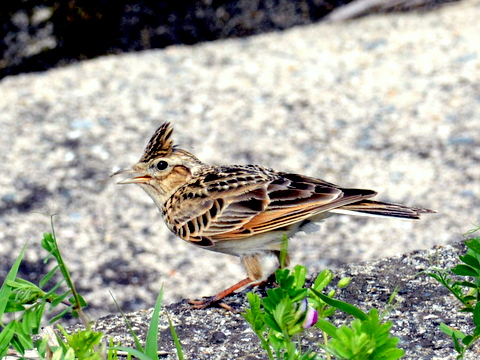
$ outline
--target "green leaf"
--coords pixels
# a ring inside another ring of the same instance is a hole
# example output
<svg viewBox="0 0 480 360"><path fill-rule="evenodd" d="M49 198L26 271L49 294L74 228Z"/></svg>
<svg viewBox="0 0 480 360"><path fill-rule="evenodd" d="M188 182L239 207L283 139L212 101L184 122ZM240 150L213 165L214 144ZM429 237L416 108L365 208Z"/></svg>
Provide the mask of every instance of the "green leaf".
<svg viewBox="0 0 480 360"><path fill-rule="evenodd" d="M473 317L474 323L476 327L480 327L480 302L477 302L474 309L473 313Z"/></svg>
<svg viewBox="0 0 480 360"><path fill-rule="evenodd" d="M282 331L282 329L278 324L275 319L273 315L269 313L266 313L264 319L266 325L275 331L281 333Z"/></svg>
<svg viewBox="0 0 480 360"><path fill-rule="evenodd" d="M337 337L336 332L337 332L337 328L332 324L328 321L324 319L320 318L319 318L316 324L314 325L329 335L330 337L335 338Z"/></svg>
<svg viewBox="0 0 480 360"><path fill-rule="evenodd" d="M10 313L20 311L22 311L26 309L25 306L19 304L15 304L11 302L9 302L6 307L4 311L4 313Z"/></svg>
<svg viewBox="0 0 480 360"><path fill-rule="evenodd" d="M34 333L38 333L38 329L40 325L41 324L37 323L37 319L36 312L40 310L41 311L42 310L37 308L33 307L24 312L24 315L22 321L23 329L26 334Z"/></svg>
<svg viewBox="0 0 480 360"><path fill-rule="evenodd" d="M295 280L294 284L296 289L301 289L304 287L307 271L306 266L296 265L293 270L293 275L295 279Z"/></svg>
<svg viewBox="0 0 480 360"><path fill-rule="evenodd" d="M39 285L40 288L43 288L46 283L50 280L57 271L59 269L59 265L56 265L55 267L40 280Z"/></svg>
<svg viewBox="0 0 480 360"><path fill-rule="evenodd" d="M35 303L38 299L42 297L43 291L37 287L37 286L30 282L22 279L17 278L13 281L7 280L5 282L6 285L11 287L12 293L10 296L10 303L15 303L16 305L23 304L31 304Z"/></svg>
<svg viewBox="0 0 480 360"><path fill-rule="evenodd" d="M0 321L2 319L9 300L8 300L12 291L11 286L6 285L6 281L14 281L17 275L20 264L22 260L28 243L26 243L22 249L15 262L6 277L5 280L0 289Z"/></svg>
<svg viewBox="0 0 480 360"><path fill-rule="evenodd" d="M249 323L254 331L258 332L263 330L265 326L264 314L261 310L261 302L260 297L256 294L250 292L246 294L251 309L246 309L246 312L241 314Z"/></svg>
<svg viewBox="0 0 480 360"><path fill-rule="evenodd" d="M60 319L73 308L74 305L71 306L66 308L53 318L48 322L51 324L52 324Z"/></svg>
<svg viewBox="0 0 480 360"><path fill-rule="evenodd" d="M291 275L290 276L290 271L287 269L278 269L275 273L277 282L280 288L285 289L283 290L289 291L290 289L294 289L295 277Z"/></svg>
<svg viewBox="0 0 480 360"><path fill-rule="evenodd" d="M72 304L75 304L77 301L78 299L79 304L78 302L77 306L82 307L88 306L87 305L87 304L83 297L79 294L77 292L76 296L77 294L76 298L75 296L70 297L69 300Z"/></svg>
<svg viewBox="0 0 480 360"><path fill-rule="evenodd" d="M340 279L337 285L339 288L343 288L347 286L348 286L349 282L350 284L351 279L350 277L346 277L341 279Z"/></svg>
<svg viewBox="0 0 480 360"><path fill-rule="evenodd" d="M451 336L453 334L454 330L450 327L444 323L441 323L439 326L439 327L446 335Z"/></svg>
<svg viewBox="0 0 480 360"><path fill-rule="evenodd" d="M162 304L163 294L163 285L158 295L157 299L148 330L147 335L145 346L145 354L152 359L158 359L158 330L159 318Z"/></svg>
<svg viewBox="0 0 480 360"><path fill-rule="evenodd" d="M65 336L68 344L75 350L75 355L78 359L97 358L93 356L95 352L95 348L100 342L103 336L101 332L92 331L88 330L78 330L69 335Z"/></svg>
<svg viewBox="0 0 480 360"><path fill-rule="evenodd" d="M285 298L288 296L288 295L285 290L279 287L277 288L267 290L267 297L266 297L262 299L262 303L267 313L272 313L277 305L278 304Z"/></svg>
<svg viewBox="0 0 480 360"><path fill-rule="evenodd" d="M280 334L273 332L271 333L270 333L268 337L268 341L272 347L277 353L278 354L285 349L286 345L286 343L281 335L277 336ZM277 359L280 359L281 357L277 355Z"/></svg>
<svg viewBox="0 0 480 360"><path fill-rule="evenodd" d="M44 338L35 341L35 348L40 356L40 358L45 359L46 357L47 348L48 344L48 340L47 337L42 337ZM49 347L50 349L52 348L50 347Z"/></svg>
<svg viewBox="0 0 480 360"><path fill-rule="evenodd" d="M451 270L454 274L462 276L470 276L475 277L479 276L476 270L470 266L468 265L467 265L460 264L456 266Z"/></svg>
<svg viewBox="0 0 480 360"><path fill-rule="evenodd" d="M476 257L469 254L465 254L467 255L459 255L460 260L461 260L468 265L475 269L480 269L480 264L477 258Z"/></svg>
<svg viewBox="0 0 480 360"><path fill-rule="evenodd" d="M317 291L322 291L333 279L333 274L330 270L326 269L325 269L318 275L314 283L313 288Z"/></svg>
<svg viewBox="0 0 480 360"><path fill-rule="evenodd" d="M14 334L14 329L15 325L13 321L6 325L0 333L0 344L2 345L0 348L0 359L2 359L6 356L8 349L8 344L10 344L15 333Z"/></svg>
<svg viewBox="0 0 480 360"><path fill-rule="evenodd" d="M454 343L454 347L457 352L461 354L464 352L465 348L464 346L460 344L459 340L456 336L456 335L455 331L452 335L452 338Z"/></svg>
<svg viewBox="0 0 480 360"><path fill-rule="evenodd" d="M35 335L38 334L39 331L41 327L43 317L45 312L45 308L47 304L46 301L43 301L42 303L38 305L37 311L34 312L34 313L36 317L36 321L35 319L36 324Z"/></svg>
<svg viewBox="0 0 480 360"><path fill-rule="evenodd" d="M378 357L378 360L396 360L400 359L404 356L405 352L403 349L393 348L391 349L389 349L383 353L381 357Z"/></svg>
<svg viewBox="0 0 480 360"><path fill-rule="evenodd" d="M471 239L465 241L466 246L470 249L476 253L480 255L480 244L479 237Z"/></svg>
<svg viewBox="0 0 480 360"><path fill-rule="evenodd" d="M289 315L291 315L293 308L291 301L288 300L290 299L285 298L279 303L277 305L272 313L273 316L276 322L281 329L286 329L287 326L290 318Z"/></svg>
<svg viewBox="0 0 480 360"><path fill-rule="evenodd" d="M454 283L455 287L456 285L476 289L479 287L478 285L471 282L465 281L459 281Z"/></svg>
<svg viewBox="0 0 480 360"><path fill-rule="evenodd" d="M433 278L439 282L443 284L444 283L444 279L439 274L431 272L432 273L427 273L427 275Z"/></svg>
<svg viewBox="0 0 480 360"><path fill-rule="evenodd" d="M444 323L441 323L440 326L439 326L442 331L449 336L453 337L455 335L456 338L459 339L463 339L465 336L465 334L459 330L455 330L450 327Z"/></svg>
<svg viewBox="0 0 480 360"><path fill-rule="evenodd" d="M50 305L50 311L63 301L65 298L71 294L71 291L69 290L63 294L59 296L55 295L55 298L51 300Z"/></svg>
<svg viewBox="0 0 480 360"><path fill-rule="evenodd" d="M471 295L467 295L463 297L464 302L472 302L476 301L477 297L476 299L476 296Z"/></svg>
<svg viewBox="0 0 480 360"><path fill-rule="evenodd" d="M48 298L52 296L55 298L59 297L57 296L59 295L54 294L57 289L65 282L65 279L62 278L59 282L52 287L46 294L47 299ZM65 293L67 294L71 293L71 290L69 290Z"/></svg>
<svg viewBox="0 0 480 360"><path fill-rule="evenodd" d="M474 337L472 335L468 335L466 336L461 340L463 344L467 346L467 347L471 345L471 344L474 340Z"/></svg>
<svg viewBox="0 0 480 360"><path fill-rule="evenodd" d="M342 301L333 299L319 292L312 288L311 290L327 304L345 312L361 320L365 320L368 319L368 315L358 308L352 305Z"/></svg>
<svg viewBox="0 0 480 360"><path fill-rule="evenodd" d="M28 349L33 349L33 341L30 335L30 329L29 324L24 322L25 321L20 322L20 321L15 320L11 322L14 324L13 330L15 334L12 340L12 344L16 349L22 353Z"/></svg>

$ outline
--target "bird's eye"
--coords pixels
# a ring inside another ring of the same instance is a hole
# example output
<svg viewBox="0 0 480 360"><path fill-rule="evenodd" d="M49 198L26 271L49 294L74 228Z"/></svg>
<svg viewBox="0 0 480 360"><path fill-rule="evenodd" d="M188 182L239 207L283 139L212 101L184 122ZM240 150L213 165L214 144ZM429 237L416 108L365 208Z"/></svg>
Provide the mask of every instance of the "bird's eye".
<svg viewBox="0 0 480 360"><path fill-rule="evenodd" d="M165 170L170 165L167 162L162 160L163 161L159 161L156 165L156 168L161 171Z"/></svg>

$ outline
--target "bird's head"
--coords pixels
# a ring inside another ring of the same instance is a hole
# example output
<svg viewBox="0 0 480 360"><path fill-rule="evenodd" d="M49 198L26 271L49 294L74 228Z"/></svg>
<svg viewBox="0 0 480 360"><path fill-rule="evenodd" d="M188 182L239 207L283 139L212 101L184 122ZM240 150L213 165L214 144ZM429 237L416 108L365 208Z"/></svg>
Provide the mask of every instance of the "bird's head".
<svg viewBox="0 0 480 360"><path fill-rule="evenodd" d="M136 184L142 187L152 198L158 206L163 204L179 187L187 182L191 177L196 168L200 167L204 164L190 153L173 145L172 133L174 128L168 122L161 125L156 131L150 140L140 160L132 167L119 170L110 176L126 173L135 173L140 175L120 181L118 184Z"/></svg>

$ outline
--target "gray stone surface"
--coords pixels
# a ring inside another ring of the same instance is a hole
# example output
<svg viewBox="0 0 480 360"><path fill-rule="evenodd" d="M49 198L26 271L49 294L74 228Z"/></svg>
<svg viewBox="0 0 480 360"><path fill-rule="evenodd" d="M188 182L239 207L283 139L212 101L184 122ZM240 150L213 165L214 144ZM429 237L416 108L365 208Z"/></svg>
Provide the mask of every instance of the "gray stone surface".
<svg viewBox="0 0 480 360"><path fill-rule="evenodd" d="M401 359L410 360L454 360L456 356L452 340L438 328L442 322L468 334L473 333L473 322L470 314L459 312L459 302L439 284L424 272L432 267L450 268L458 262L458 255L466 252L463 244L458 243L453 246L439 247L429 250L418 251L382 260L342 266L335 271L336 277L332 283L336 283L341 277L352 277L352 281L346 288L339 290L337 298L351 303L367 312L373 308L377 308L380 314L389 307L388 302L393 290L399 286L399 292L392 304L393 308L386 315L384 319L392 322L391 334L399 338L399 346L405 350L405 356ZM174 324L184 352L185 358L202 360L245 359L268 359L267 354L262 349L256 336L239 313L234 314L222 309L191 310L188 305L180 303L165 307ZM130 347L136 347L128 331L121 316L108 316L97 321L94 328L105 333L116 341ZM165 359L177 359L165 314L160 319L161 335L159 339L159 350L166 354ZM132 313L127 316L135 330L144 341L153 310L148 311ZM301 342L318 350L316 344L322 341L322 334L314 328ZM226 302L243 312L245 305L245 294L238 294L232 298L228 298ZM465 360L479 359L480 346L476 344L467 353ZM335 316L337 325L345 324L345 317L338 311Z"/></svg>
<svg viewBox="0 0 480 360"><path fill-rule="evenodd" d="M116 311L109 289L126 310L141 310L152 306L158 290L164 283L166 303L214 293L245 276L236 259L194 248L169 233L149 197L134 186L116 186L109 174L138 160L152 132L164 121L173 122L177 142L206 162L215 164L252 163L318 177L345 186L376 189L380 199L436 209L440 212L417 222L337 216L326 221L317 233L297 236L291 243L293 262L305 264L311 272L348 263L382 258L460 240L472 221L479 223L480 187L480 139L479 135L480 101L480 1L467 0L432 12L374 16L346 23L324 23L261 36L117 56L110 56L43 73L4 78L0 83L0 173L0 277L4 276L25 242L30 241L21 274L33 280L46 272L39 242L42 232L49 232L49 217L41 213L57 213L56 230L63 253L81 293L89 303L92 318Z"/></svg>

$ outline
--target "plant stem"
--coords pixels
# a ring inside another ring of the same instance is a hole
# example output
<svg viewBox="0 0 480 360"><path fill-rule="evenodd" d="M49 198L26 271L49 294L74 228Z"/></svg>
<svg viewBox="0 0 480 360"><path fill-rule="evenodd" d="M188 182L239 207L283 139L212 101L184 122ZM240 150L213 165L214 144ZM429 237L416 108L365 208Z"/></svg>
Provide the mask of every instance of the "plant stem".
<svg viewBox="0 0 480 360"><path fill-rule="evenodd" d="M328 336L326 332L324 331L322 331L324 340L324 343L327 348L328 345ZM330 353L327 352L327 360L331 360L331 356Z"/></svg>
<svg viewBox="0 0 480 360"><path fill-rule="evenodd" d="M60 269L68 286L71 290L75 301L73 308L77 313L85 327L88 328L90 321L83 311L82 312L81 301L79 295L75 288L74 284L72 280L69 272L61 256L56 237L54 225L53 220L53 214L51 217L52 235L54 242L53 241L55 248L52 254L56 259L58 263Z"/></svg>

